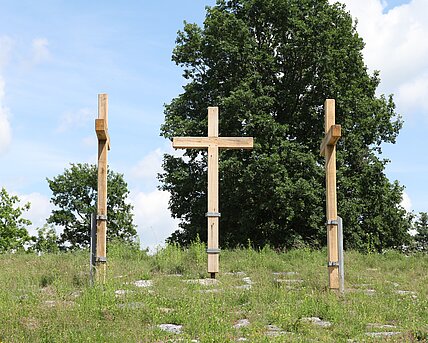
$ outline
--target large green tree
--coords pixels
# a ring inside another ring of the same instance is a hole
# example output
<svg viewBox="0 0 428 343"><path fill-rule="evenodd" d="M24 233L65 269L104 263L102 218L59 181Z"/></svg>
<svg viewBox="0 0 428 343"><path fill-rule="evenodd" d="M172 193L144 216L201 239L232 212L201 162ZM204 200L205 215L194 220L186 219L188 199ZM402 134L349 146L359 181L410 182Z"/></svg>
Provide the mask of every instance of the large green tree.
<svg viewBox="0 0 428 343"><path fill-rule="evenodd" d="M53 210L51 215L47 221L50 224L56 224L63 228L59 241L63 247L78 248L89 246L90 238L90 219L92 213L96 213L97 191L97 168L95 165L83 164L71 164L70 169L65 169L64 173L57 176L52 179L47 179L50 188L53 194L51 201L58 209ZM126 242L130 242L135 238L136 232L135 226L133 222L132 206L127 200L129 193L127 184L124 180L123 176L108 169L107 182L107 225L108 229L107 234L108 239L118 239Z"/></svg>
<svg viewBox="0 0 428 343"><path fill-rule="evenodd" d="M24 212L30 209L30 203L27 203L20 207L20 201L18 197L9 195L5 188L2 188L0 194L0 253L4 253L24 249L25 244L31 240L26 227L31 225L31 221L22 217Z"/></svg>
<svg viewBox="0 0 428 343"><path fill-rule="evenodd" d="M362 51L364 44L357 32L352 18L343 5L329 4L329 0L218 0L216 6L208 8L203 27L185 22L184 31L179 31L172 59L185 70L183 75L188 82L184 87L184 92L165 107L165 120L160 133L170 139L174 136L205 136L207 132L207 106L220 106L220 136L255 136L253 152L225 151L220 154L220 204L221 218L220 239L222 246L244 244L249 239L259 246L269 244L279 247L295 246L303 242L319 247L326 244L324 160L319 154L319 148L324 132L324 118L322 106L326 98L336 98L336 122L342 125L342 137L338 145L338 188L339 214L344 218L346 247L362 249L369 244L378 249L400 245L408 239L409 219L401 206L402 188L397 182L390 183L384 172L386 161L380 157L382 143L394 143L402 124L391 96L376 96L376 90L380 82L378 73L369 74L363 60ZM163 165L165 172L159 176L162 189L171 192L170 207L173 216L181 219L180 229L171 236L171 240L186 244L198 235L206 240L206 151L187 150L183 159L165 154Z"/></svg>

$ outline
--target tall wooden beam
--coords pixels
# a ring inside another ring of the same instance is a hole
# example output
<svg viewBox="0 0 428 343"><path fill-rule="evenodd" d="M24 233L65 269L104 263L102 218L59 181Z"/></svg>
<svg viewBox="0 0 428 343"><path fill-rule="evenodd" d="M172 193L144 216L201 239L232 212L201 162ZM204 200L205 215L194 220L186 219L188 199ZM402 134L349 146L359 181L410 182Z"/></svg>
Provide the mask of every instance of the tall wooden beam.
<svg viewBox="0 0 428 343"><path fill-rule="evenodd" d="M96 273L98 282L105 283L106 279L106 265L107 261L106 254L107 215L107 152L110 148L110 141L108 131L108 94L98 94L98 118L95 122L95 129L98 140L98 181L97 204L97 237L96 260Z"/></svg>
<svg viewBox="0 0 428 343"><path fill-rule="evenodd" d="M215 143L208 144L208 211L206 215L208 219L208 240L207 244L208 250L208 271L211 275L211 277L215 277L215 273L219 273L219 253L216 252L219 250L219 215L216 213L220 214L218 203L219 188L218 179L218 168L219 146ZM218 107L208 107L208 138L212 138L218 140Z"/></svg>
<svg viewBox="0 0 428 343"><path fill-rule="evenodd" d="M338 225L337 204L336 181L336 144L341 135L341 129L340 125L335 125L335 99L327 99L324 104L325 118L325 136L321 145L321 155L325 156L326 184L326 207L327 229L328 261L328 265L329 285L330 289L339 289L339 261L338 238Z"/></svg>

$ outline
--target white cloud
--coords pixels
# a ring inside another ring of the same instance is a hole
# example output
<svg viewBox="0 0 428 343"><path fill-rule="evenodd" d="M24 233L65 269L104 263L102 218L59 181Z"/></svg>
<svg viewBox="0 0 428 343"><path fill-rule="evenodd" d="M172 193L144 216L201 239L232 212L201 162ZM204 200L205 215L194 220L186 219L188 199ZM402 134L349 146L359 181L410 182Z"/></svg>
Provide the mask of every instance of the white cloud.
<svg viewBox="0 0 428 343"><path fill-rule="evenodd" d="M178 229L178 220L172 218L168 206L168 202L170 197L169 193L164 191L155 190L147 193L139 192L131 192L130 198L134 208L134 220L138 227L137 229L140 240L143 247L149 247L152 252L159 244L162 244L169 237L171 233Z"/></svg>
<svg viewBox="0 0 428 343"><path fill-rule="evenodd" d="M10 115L9 110L4 104L5 94L5 89L6 85L2 73L3 68L7 65L10 57L13 43L12 39L6 36L2 36L0 39L0 154L4 153L10 145L12 137L12 132L10 123L9 119Z"/></svg>
<svg viewBox="0 0 428 343"><path fill-rule="evenodd" d="M50 216L53 206L50 202L49 198L39 193L29 193L31 194L18 195L20 202L20 206L22 206L30 201L31 205L29 211L23 213L23 217L30 220L32 224L29 228L29 233L32 235L37 235L36 228L40 228L46 223L46 219Z"/></svg>
<svg viewBox="0 0 428 343"><path fill-rule="evenodd" d="M422 108L424 112L428 113L428 104L426 100L428 97L428 70L424 73L423 73L414 79L408 81L399 86L398 93L397 102L401 108L408 112L414 111Z"/></svg>
<svg viewBox="0 0 428 343"><path fill-rule="evenodd" d="M403 192L403 196L402 200L400 204L406 211L410 212L412 207L412 203L410 198L408 194L405 192Z"/></svg>
<svg viewBox="0 0 428 343"><path fill-rule="evenodd" d="M157 175L163 172L162 163L164 154L167 153L172 155L176 157L183 157L184 149L173 149L169 140L167 140L162 148L157 148L151 151L146 155L134 166L130 170L129 174L134 181L140 182L144 184L146 188L150 187L155 188L158 184Z"/></svg>
<svg viewBox="0 0 428 343"><path fill-rule="evenodd" d="M157 174L162 172L162 160L164 152L159 148L155 149L157 150L152 151L143 158L136 166L131 169L131 175L133 178L147 180L156 180Z"/></svg>
<svg viewBox="0 0 428 343"><path fill-rule="evenodd" d="M81 127L87 124L90 120L95 120L96 116L94 111L88 108L83 108L73 112L72 111L66 112L61 116L59 125L58 125L56 130L58 133L62 133L72 128Z"/></svg>
<svg viewBox="0 0 428 343"><path fill-rule="evenodd" d="M383 11L388 1L374 0L342 0L350 11L353 17L358 19L357 30L366 44L364 51L365 61L370 70L381 70L381 82L380 91L384 93L395 93L399 111L412 109L426 112L427 106L424 101L428 95L428 47L428 22L425 17L428 12L428 0L413 0L409 3L397 6L385 13Z"/></svg>
<svg viewBox="0 0 428 343"><path fill-rule="evenodd" d="M48 48L49 43L47 39L45 38L37 38L32 40L32 64L39 64L49 60L51 55L50 56L50 52Z"/></svg>

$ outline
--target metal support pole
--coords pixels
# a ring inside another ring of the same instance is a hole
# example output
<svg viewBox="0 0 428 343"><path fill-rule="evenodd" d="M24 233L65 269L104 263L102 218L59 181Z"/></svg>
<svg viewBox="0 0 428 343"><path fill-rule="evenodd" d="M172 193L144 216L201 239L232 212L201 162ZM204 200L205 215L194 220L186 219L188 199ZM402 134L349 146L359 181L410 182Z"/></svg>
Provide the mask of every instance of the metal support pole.
<svg viewBox="0 0 428 343"><path fill-rule="evenodd" d="M338 216L338 240L339 260L339 290L342 294L344 291L344 264L343 233L343 222L342 218Z"/></svg>
<svg viewBox="0 0 428 343"><path fill-rule="evenodd" d="M94 283L96 268L96 258L97 236L97 225L96 214L92 212L91 217L91 227L90 248L90 282L92 286Z"/></svg>

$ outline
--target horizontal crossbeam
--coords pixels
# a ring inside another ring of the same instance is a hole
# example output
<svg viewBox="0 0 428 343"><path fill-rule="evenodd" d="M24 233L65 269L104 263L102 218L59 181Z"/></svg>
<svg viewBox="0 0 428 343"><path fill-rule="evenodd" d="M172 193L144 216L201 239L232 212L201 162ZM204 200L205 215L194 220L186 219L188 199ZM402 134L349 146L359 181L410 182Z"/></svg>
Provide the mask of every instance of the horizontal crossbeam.
<svg viewBox="0 0 428 343"><path fill-rule="evenodd" d="M253 137L174 137L173 140L173 148L182 148L186 149L191 148L207 148L210 146L218 146L219 148L240 149L249 149L253 148Z"/></svg>
<svg viewBox="0 0 428 343"><path fill-rule="evenodd" d="M332 125L329 130L326 134L320 146L320 154L321 156L325 156L325 150L327 146L334 146L337 142L341 136L341 125Z"/></svg>

